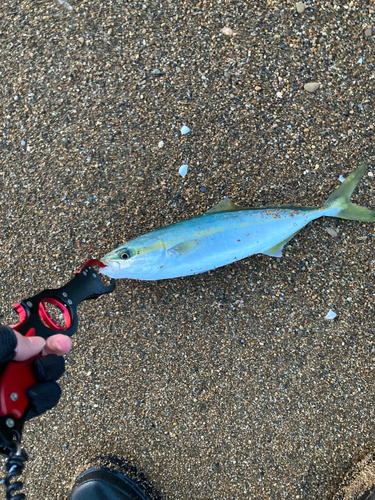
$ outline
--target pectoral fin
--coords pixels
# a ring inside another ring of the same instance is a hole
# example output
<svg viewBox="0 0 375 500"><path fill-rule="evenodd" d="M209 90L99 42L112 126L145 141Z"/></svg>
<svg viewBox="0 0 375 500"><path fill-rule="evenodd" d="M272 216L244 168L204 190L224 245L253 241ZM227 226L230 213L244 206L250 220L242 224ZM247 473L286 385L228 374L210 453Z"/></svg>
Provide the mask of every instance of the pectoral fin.
<svg viewBox="0 0 375 500"><path fill-rule="evenodd" d="M225 199L221 201L216 205L207 211L206 214L215 214L227 212L239 211L244 210L244 208L237 205L230 200L229 199Z"/></svg>
<svg viewBox="0 0 375 500"><path fill-rule="evenodd" d="M167 256L183 256L187 255L193 251L195 249L196 249L199 244L199 240L188 240L190 241L182 242L172 247L167 250Z"/></svg>
<svg viewBox="0 0 375 500"><path fill-rule="evenodd" d="M282 252L284 245L292 239L300 230L300 229L287 238L269 249L263 252L260 253L262 253L269 256L276 257L282 257Z"/></svg>

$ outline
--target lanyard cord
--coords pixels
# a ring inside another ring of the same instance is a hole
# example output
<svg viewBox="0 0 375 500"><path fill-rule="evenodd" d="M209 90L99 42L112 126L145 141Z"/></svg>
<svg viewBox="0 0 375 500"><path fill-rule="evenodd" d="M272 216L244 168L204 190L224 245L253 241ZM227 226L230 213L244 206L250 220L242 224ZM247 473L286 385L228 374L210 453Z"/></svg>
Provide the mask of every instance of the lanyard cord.
<svg viewBox="0 0 375 500"><path fill-rule="evenodd" d="M16 431L14 431L15 440L11 441L7 446L8 453L8 458L6 464L7 476L0 482L5 485L6 491L6 500L25 500L25 494L16 491L22 489L23 485L22 481L16 481L11 483L11 481L21 475L23 471L24 464L28 458L28 456L24 450L20 447L20 434Z"/></svg>

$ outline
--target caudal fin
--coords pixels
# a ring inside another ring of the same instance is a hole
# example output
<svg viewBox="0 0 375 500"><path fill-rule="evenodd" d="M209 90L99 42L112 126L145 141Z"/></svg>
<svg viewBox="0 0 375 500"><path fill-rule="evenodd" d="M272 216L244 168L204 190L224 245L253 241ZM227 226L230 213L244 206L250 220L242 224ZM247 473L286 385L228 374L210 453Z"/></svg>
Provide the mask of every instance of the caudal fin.
<svg viewBox="0 0 375 500"><path fill-rule="evenodd" d="M340 210L334 217L345 219L360 221L375 222L375 211L373 211L364 207L351 203L350 198L354 190L365 173L367 168L367 164L362 164L346 178L342 184L337 188L324 204L325 207L335 207Z"/></svg>

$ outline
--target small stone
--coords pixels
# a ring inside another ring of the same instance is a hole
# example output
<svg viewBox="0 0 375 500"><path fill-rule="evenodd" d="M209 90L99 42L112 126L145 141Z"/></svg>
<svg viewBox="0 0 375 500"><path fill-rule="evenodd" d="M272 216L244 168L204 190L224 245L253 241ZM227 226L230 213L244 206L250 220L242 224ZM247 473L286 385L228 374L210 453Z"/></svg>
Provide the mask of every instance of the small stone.
<svg viewBox="0 0 375 500"><path fill-rule="evenodd" d="M113 30L114 29L110 28L107 33L110 37L113 33Z"/></svg>
<svg viewBox="0 0 375 500"><path fill-rule="evenodd" d="M188 166L189 165L185 164L180 167L179 172L180 176L185 177L187 173L188 167Z"/></svg>
<svg viewBox="0 0 375 500"><path fill-rule="evenodd" d="M161 140L160 142L159 140L158 146L160 149L164 146L164 142Z"/></svg>
<svg viewBox="0 0 375 500"><path fill-rule="evenodd" d="M326 228L326 232L333 237L337 237L338 235L338 233L332 228Z"/></svg>
<svg viewBox="0 0 375 500"><path fill-rule="evenodd" d="M18 101L19 97L16 95L15 97L14 95L14 100L17 101Z"/></svg>
<svg viewBox="0 0 375 500"><path fill-rule="evenodd" d="M316 91L320 86L320 83L316 82L309 82L304 85L304 89L308 92L312 93Z"/></svg>
<svg viewBox="0 0 375 500"><path fill-rule="evenodd" d="M340 182L344 182L345 178L344 179L343 175L340 175L339 180Z"/></svg>
<svg viewBox="0 0 375 500"><path fill-rule="evenodd" d="M306 7L304 3L300 1L301 2L297 2L296 6L297 12L301 14L302 13L306 10Z"/></svg>
<svg viewBox="0 0 375 500"><path fill-rule="evenodd" d="M262 90L263 89L259 86L255 86L255 90L258 91Z"/></svg>
<svg viewBox="0 0 375 500"><path fill-rule="evenodd" d="M226 27L222 28L221 32L226 35L231 36L234 34L233 30L229 27Z"/></svg>
<svg viewBox="0 0 375 500"><path fill-rule="evenodd" d="M362 64L363 62L363 58L361 58L363 57L359 58L357 62L358 64Z"/></svg>
<svg viewBox="0 0 375 500"><path fill-rule="evenodd" d="M188 134L190 131L190 130L185 124L181 129L180 131L182 135Z"/></svg>
<svg viewBox="0 0 375 500"><path fill-rule="evenodd" d="M347 300L348 302L352 302L353 298L352 300L352 297L348 297Z"/></svg>
<svg viewBox="0 0 375 500"><path fill-rule="evenodd" d="M365 35L366 37L370 37L372 34L372 28L367 28L365 31Z"/></svg>
<svg viewBox="0 0 375 500"><path fill-rule="evenodd" d="M78 40L83 46L85 42L85 39L82 37L79 37Z"/></svg>
<svg viewBox="0 0 375 500"><path fill-rule="evenodd" d="M161 74L161 71L157 68L153 70L152 73L152 74L157 76Z"/></svg>
<svg viewBox="0 0 375 500"><path fill-rule="evenodd" d="M206 187L202 186L201 185L200 190L203 194L206 190Z"/></svg>
<svg viewBox="0 0 375 500"><path fill-rule="evenodd" d="M21 142L21 146L24 147L26 146L26 143L23 139Z"/></svg>
<svg viewBox="0 0 375 500"><path fill-rule="evenodd" d="M65 144L69 143L67 142L69 141L65 138L62 138L62 142Z"/></svg>

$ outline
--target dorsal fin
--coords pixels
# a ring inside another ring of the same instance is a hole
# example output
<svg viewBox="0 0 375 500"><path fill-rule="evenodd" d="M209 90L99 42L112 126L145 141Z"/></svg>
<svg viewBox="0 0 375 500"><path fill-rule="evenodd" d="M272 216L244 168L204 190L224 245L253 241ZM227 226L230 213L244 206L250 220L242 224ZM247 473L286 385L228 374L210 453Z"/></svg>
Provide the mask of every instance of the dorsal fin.
<svg viewBox="0 0 375 500"><path fill-rule="evenodd" d="M216 205L207 211L206 214L215 214L227 212L239 211L244 210L244 208L237 205L230 200L229 199L225 199L221 201Z"/></svg>

